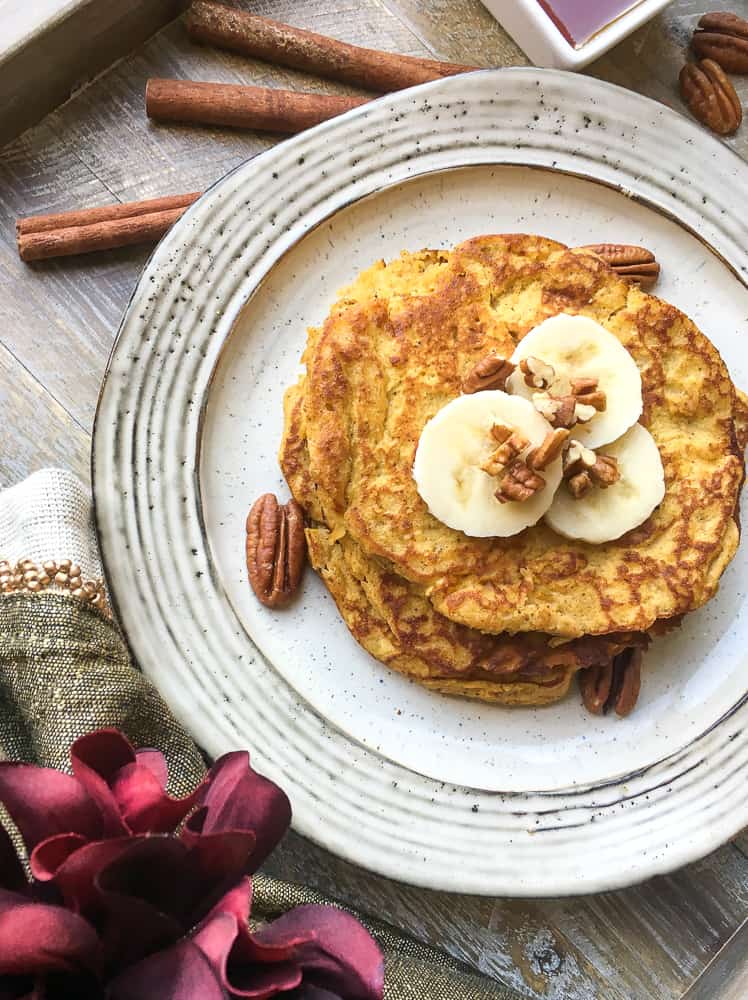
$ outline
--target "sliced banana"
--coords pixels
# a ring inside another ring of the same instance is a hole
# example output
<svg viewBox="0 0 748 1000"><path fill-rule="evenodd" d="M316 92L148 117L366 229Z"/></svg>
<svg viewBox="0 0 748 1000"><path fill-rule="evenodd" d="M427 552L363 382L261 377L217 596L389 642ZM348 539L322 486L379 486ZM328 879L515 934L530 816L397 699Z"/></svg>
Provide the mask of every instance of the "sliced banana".
<svg viewBox="0 0 748 1000"><path fill-rule="evenodd" d="M638 422L616 441L606 446L602 452L617 459L620 479L605 489L592 487L581 499L575 499L564 484L560 487L545 517L546 524L561 535L595 544L614 540L644 522L661 502L665 494L664 472L658 448L651 434Z"/></svg>
<svg viewBox="0 0 748 1000"><path fill-rule="evenodd" d="M549 507L562 478L562 461L560 456L539 473L546 484L527 500L500 503L495 496L501 477L487 474L481 467L497 448L491 433L497 423L522 433L529 443L522 455L541 444L552 429L530 402L518 396L511 396L499 390L488 390L458 397L446 405L427 423L422 431L414 462L413 473L418 491L433 515L449 527L475 537L510 536L537 522Z"/></svg>
<svg viewBox="0 0 748 1000"><path fill-rule="evenodd" d="M639 419L642 412L642 389L640 372L633 358L616 337L589 317L561 314L546 320L533 329L520 342L510 360L517 365L525 358L536 358L553 368L558 384L549 386L551 394L562 395L570 392L570 379L598 378L598 387L606 395L606 408L592 416L574 427L573 433L586 447L595 448L616 440ZM527 385L523 374L518 367L508 379L507 390L529 400L544 387Z"/></svg>

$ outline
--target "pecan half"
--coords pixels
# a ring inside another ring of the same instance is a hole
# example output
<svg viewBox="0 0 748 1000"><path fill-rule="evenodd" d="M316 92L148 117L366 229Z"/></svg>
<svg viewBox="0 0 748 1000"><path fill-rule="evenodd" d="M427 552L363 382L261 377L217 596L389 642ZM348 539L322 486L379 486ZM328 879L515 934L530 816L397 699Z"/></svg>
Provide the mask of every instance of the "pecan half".
<svg viewBox="0 0 748 1000"><path fill-rule="evenodd" d="M606 714L613 708L619 717L625 717L632 711L637 701L640 691L643 650L638 646L632 646L617 655L608 663L596 666L580 671L579 676L579 685L585 707L594 714Z"/></svg>
<svg viewBox="0 0 748 1000"><path fill-rule="evenodd" d="M594 254L610 266L618 276L630 282L637 282L644 288L652 287L658 279L660 272L660 266L652 252L645 247L623 244L604 243L582 246L577 249Z"/></svg>
<svg viewBox="0 0 748 1000"><path fill-rule="evenodd" d="M298 588L306 559L306 545L303 510L294 499L282 506L271 492L260 497L251 508L246 523L246 560L250 583L255 594L262 603L269 607L281 607L289 602Z"/></svg>
<svg viewBox="0 0 748 1000"><path fill-rule="evenodd" d="M549 388L555 377L555 371L552 366L533 356L530 356L520 361L520 369L524 376L525 383L529 388L544 389Z"/></svg>
<svg viewBox="0 0 748 1000"><path fill-rule="evenodd" d="M715 61L727 71L740 74L748 73L748 21L734 14L726 12L716 12L703 15L692 38L692 47L699 58L707 58Z"/></svg>
<svg viewBox="0 0 748 1000"><path fill-rule="evenodd" d="M583 702L588 711L597 715L604 714L605 707L611 691L613 674L613 664L612 659L610 662L587 668L579 671L579 686Z"/></svg>
<svg viewBox="0 0 748 1000"><path fill-rule="evenodd" d="M491 389L504 389L508 378L513 372L516 366L509 360L499 356L489 354L476 363L462 381L462 391L466 394L471 394L479 391Z"/></svg>
<svg viewBox="0 0 748 1000"><path fill-rule="evenodd" d="M527 454L526 461L529 468L534 471L541 471L553 462L561 453L570 435L569 429L558 428L547 434L542 443Z"/></svg>
<svg viewBox="0 0 748 1000"><path fill-rule="evenodd" d="M694 117L720 135L726 135L735 132L742 120L742 108L737 94L731 82L720 65L712 59L706 59L697 64L686 64L681 71L679 78L681 93Z"/></svg>
<svg viewBox="0 0 748 1000"><path fill-rule="evenodd" d="M529 499L546 484L544 478L529 468L523 460L517 458L507 470L500 483L499 488L495 494L497 500L502 503L511 502L523 502Z"/></svg>

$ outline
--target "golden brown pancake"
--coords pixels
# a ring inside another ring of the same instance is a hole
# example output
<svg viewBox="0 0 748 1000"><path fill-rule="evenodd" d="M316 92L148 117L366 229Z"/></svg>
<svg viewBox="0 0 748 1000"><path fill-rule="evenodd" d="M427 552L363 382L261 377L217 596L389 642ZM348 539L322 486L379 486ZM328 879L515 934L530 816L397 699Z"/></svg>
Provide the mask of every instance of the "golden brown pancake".
<svg viewBox="0 0 748 1000"><path fill-rule="evenodd" d="M555 643L552 637L536 633L491 635L454 623L436 611L417 586L395 573L384 560L366 555L348 533L337 538L327 527L317 526L306 530L311 565L320 573L352 634L370 654L389 666L440 692L510 705L541 705L555 702L565 695L576 670L607 663L630 644L646 644L646 636L629 634L591 637ZM310 473L304 416L303 380L287 392L285 400L286 422L281 462L295 498L318 524L323 519Z"/></svg>
<svg viewBox="0 0 748 1000"><path fill-rule="evenodd" d="M412 592L454 623L489 634L539 632L568 638L648 630L655 622L687 613L711 598L738 542L736 506L744 470L740 438L745 437L745 410L716 349L678 309L620 280L602 261L537 236L480 236L450 251L406 254L391 264L378 263L342 293L321 330L311 331L305 356L308 376L291 397L290 414L298 392L313 499L300 500L314 521L328 531L331 545L344 539L412 586ZM595 546L562 538L541 523L509 539L471 538L442 524L430 514L417 492L410 470L423 425L460 391L461 378L487 351L510 355L518 339L543 320L561 312L590 316L619 338L641 369L645 404L642 421L658 443L665 471L667 495L647 523L619 541ZM288 432L280 460L293 492L296 453L288 446Z"/></svg>

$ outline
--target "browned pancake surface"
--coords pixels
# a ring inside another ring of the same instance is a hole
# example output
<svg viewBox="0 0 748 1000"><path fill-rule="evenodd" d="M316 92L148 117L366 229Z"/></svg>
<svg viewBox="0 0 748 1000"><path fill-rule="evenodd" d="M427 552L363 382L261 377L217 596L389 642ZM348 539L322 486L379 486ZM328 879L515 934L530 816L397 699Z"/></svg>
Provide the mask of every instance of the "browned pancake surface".
<svg viewBox="0 0 748 1000"><path fill-rule="evenodd" d="M738 543L734 513L743 475L741 406L726 369L714 346L676 308L621 281L597 258L572 253L559 244L535 236L477 237L448 252L423 251L368 270L341 297L321 330L312 332L305 356L308 372L300 397L313 498L308 509L335 542L345 537L404 579L442 615L459 624L485 632L544 632L566 637L647 630L657 620L683 614L709 600ZM510 539L475 539L448 528L431 515L416 491L411 469L420 433L427 420L459 393L462 377L488 350L510 355L519 339L542 320L563 311L593 317L621 340L641 368L645 402L643 419L660 448L666 475L666 499L645 525L617 542L598 546L562 539L541 523ZM293 490L293 450L284 446L282 464Z"/></svg>

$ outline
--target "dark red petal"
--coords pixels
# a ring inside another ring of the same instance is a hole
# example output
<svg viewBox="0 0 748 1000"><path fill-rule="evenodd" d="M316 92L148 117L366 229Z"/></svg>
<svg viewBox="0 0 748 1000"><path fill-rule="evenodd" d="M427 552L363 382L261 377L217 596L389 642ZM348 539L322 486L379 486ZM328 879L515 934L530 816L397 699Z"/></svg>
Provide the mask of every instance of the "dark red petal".
<svg viewBox="0 0 748 1000"><path fill-rule="evenodd" d="M0 975L30 975L56 971L95 970L98 957L99 943L96 933L89 923L81 917L61 907L31 902L21 895L0 890Z"/></svg>
<svg viewBox="0 0 748 1000"><path fill-rule="evenodd" d="M91 841L79 834L69 833L63 833L49 837L37 844L29 858L32 875L40 881L49 881L53 879L61 865L74 853Z"/></svg>
<svg viewBox="0 0 748 1000"><path fill-rule="evenodd" d="M252 894L253 890L251 878L244 877L216 903L208 917L218 914L229 914L235 917L239 926L245 927L248 923L251 910Z"/></svg>
<svg viewBox="0 0 748 1000"><path fill-rule="evenodd" d="M186 867L187 850L176 838L162 836L132 838L119 856L101 869L94 881L98 919L102 928L103 948L107 968L118 970L150 953L155 949L169 946L188 931L191 925L184 915L189 912L195 890L196 876Z"/></svg>
<svg viewBox="0 0 748 1000"><path fill-rule="evenodd" d="M192 925L203 919L236 882L243 877L251 865L255 847L254 834L250 831L233 831L202 836L189 834L180 841L189 849L187 864L199 889L193 898Z"/></svg>
<svg viewBox="0 0 748 1000"><path fill-rule="evenodd" d="M246 929L248 923L251 906L252 887L250 879L244 878L223 896L191 936L193 940L204 953L223 982L228 956L239 934L239 928Z"/></svg>
<svg viewBox="0 0 748 1000"><path fill-rule="evenodd" d="M139 899L180 920L188 915L196 893L203 889L199 874L191 868L186 847L177 838L159 835L155 836L142 836L130 838L130 846L102 870L97 877L96 884L101 891Z"/></svg>
<svg viewBox="0 0 748 1000"><path fill-rule="evenodd" d="M29 852L42 840L57 833L78 833L90 839L98 838L102 833L98 811L86 791L76 779L59 771L16 762L0 762L0 799L18 827Z"/></svg>
<svg viewBox="0 0 748 1000"><path fill-rule="evenodd" d="M199 789L184 799L175 799L165 793L159 779L150 768L139 761L125 766L118 771L110 786L122 818L133 833L168 833L174 831L194 805Z"/></svg>
<svg viewBox="0 0 748 1000"><path fill-rule="evenodd" d="M108 783L113 779L119 769L136 761L136 754L131 744L121 732L112 728L104 728L80 737L71 746L70 755L74 774L77 774L77 766L81 764L94 771Z"/></svg>
<svg viewBox="0 0 748 1000"><path fill-rule="evenodd" d="M223 984L231 998L242 998L242 1000L263 1000L285 994L301 985L303 972L300 967L294 963L279 963L269 966L249 968L233 963L230 958L225 980ZM295 991L293 995L295 999L298 995Z"/></svg>
<svg viewBox="0 0 748 1000"><path fill-rule="evenodd" d="M145 748L136 751L136 760L138 764L147 767L158 781L162 789L165 789L168 781L168 770L166 760L163 754L159 750Z"/></svg>
<svg viewBox="0 0 748 1000"><path fill-rule="evenodd" d="M119 809L109 785L119 770L127 764L135 762L135 753L128 741L117 730L103 729L80 738L71 746L71 760L74 777L86 790L92 802L99 812L101 829L100 837L117 837L129 832L119 813Z"/></svg>
<svg viewBox="0 0 748 1000"><path fill-rule="evenodd" d="M241 932L246 933L245 923L239 923L234 913L220 912L220 903L210 916L206 919L192 936L194 943L203 951L223 986L232 997L250 998L254 1000L262 1000L292 989L300 984L302 977L301 969L295 964L277 964L261 967L252 966L247 967L241 962L235 968L231 960L232 950Z"/></svg>
<svg viewBox="0 0 748 1000"><path fill-rule="evenodd" d="M345 912L326 906L309 905L296 908L243 940L249 945L244 954L261 962L277 960L282 953L283 959L298 963L304 974L304 981L339 994L349 1000L381 1000L384 980L383 957L375 941L357 920Z"/></svg>
<svg viewBox="0 0 748 1000"><path fill-rule="evenodd" d="M188 940L183 941L166 951L158 952L121 974L109 987L107 1000L181 1000L225 1000L225 994L207 959L197 946Z"/></svg>
<svg viewBox="0 0 748 1000"><path fill-rule="evenodd" d="M8 834L2 825L0 825L0 888L17 891L25 891L28 887L28 882L22 865L15 848Z"/></svg>
<svg viewBox="0 0 748 1000"><path fill-rule="evenodd" d="M88 915L90 909L98 907L100 895L95 883L100 873L126 852L132 849L137 842L136 838L126 837L86 843L75 835L60 835L40 843L31 856L30 862L32 873L39 881L53 881L67 905Z"/></svg>
<svg viewBox="0 0 748 1000"><path fill-rule="evenodd" d="M209 834L232 831L252 831L256 838L256 846L247 873L254 872L271 852L286 832L291 820L290 802L284 792L272 782L253 771L249 764L249 754L245 751L239 751L222 756L210 770L207 781L197 800L197 806L202 808L188 821L185 833Z"/></svg>
<svg viewBox="0 0 748 1000"><path fill-rule="evenodd" d="M129 966L155 951L172 945L185 935L186 927L171 915L161 912L156 905L137 898L111 893L103 893L101 917L101 947L102 963L109 972L114 973Z"/></svg>
<svg viewBox="0 0 748 1000"><path fill-rule="evenodd" d="M231 913L212 912L191 936L191 940L201 949L221 980L223 977L228 956L239 933L237 920Z"/></svg>

